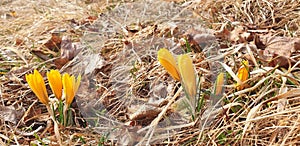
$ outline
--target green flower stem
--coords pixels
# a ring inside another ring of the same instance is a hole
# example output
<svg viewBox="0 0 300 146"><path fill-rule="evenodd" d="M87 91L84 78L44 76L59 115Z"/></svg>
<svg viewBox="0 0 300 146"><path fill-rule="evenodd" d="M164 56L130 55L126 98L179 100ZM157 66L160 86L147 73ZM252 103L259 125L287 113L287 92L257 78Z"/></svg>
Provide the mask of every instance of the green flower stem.
<svg viewBox="0 0 300 146"><path fill-rule="evenodd" d="M70 109L70 105L67 105L67 103L64 107L63 115L64 117L64 126L67 126L73 124L71 123L72 119L72 113Z"/></svg>
<svg viewBox="0 0 300 146"><path fill-rule="evenodd" d="M58 110L59 112L59 121L63 126L64 124L65 121L64 120L63 107L64 107L63 104L62 100L59 100Z"/></svg>
<svg viewBox="0 0 300 146"><path fill-rule="evenodd" d="M67 126L67 112L69 107L66 105L65 104L63 112L64 120L63 119L64 123L64 126Z"/></svg>
<svg viewBox="0 0 300 146"><path fill-rule="evenodd" d="M51 109L49 105L46 105L46 107L54 124L54 129L55 135L58 141L59 145L62 145L61 136L60 137L59 127L56 120L55 119L53 110Z"/></svg>

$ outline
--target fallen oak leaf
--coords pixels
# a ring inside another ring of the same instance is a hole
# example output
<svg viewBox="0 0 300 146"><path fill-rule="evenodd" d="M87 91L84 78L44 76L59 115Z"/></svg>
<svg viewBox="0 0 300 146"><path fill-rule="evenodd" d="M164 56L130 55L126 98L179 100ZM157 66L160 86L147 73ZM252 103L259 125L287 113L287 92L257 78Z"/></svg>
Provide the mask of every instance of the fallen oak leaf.
<svg viewBox="0 0 300 146"><path fill-rule="evenodd" d="M57 69L61 69L68 61L69 63L69 60L65 58L59 58L55 60L54 59L54 63Z"/></svg>
<svg viewBox="0 0 300 146"><path fill-rule="evenodd" d="M158 115L161 111L162 110L161 108L149 105L143 105L136 107L130 109L132 109L132 113L129 114L129 119L132 121L136 121L136 124L139 125L149 125ZM133 111L134 110L136 111Z"/></svg>
<svg viewBox="0 0 300 146"><path fill-rule="evenodd" d="M263 42L266 47L264 53L264 55L271 55L275 54L283 56L290 57L292 53L298 50L300 50L300 40L299 38L283 37L269 37L265 36L267 37L261 37L261 41Z"/></svg>
<svg viewBox="0 0 300 146"><path fill-rule="evenodd" d="M51 56L57 57L61 46L61 42L62 40L60 36L60 33L56 33L56 32L51 34L51 38L45 43L43 43L42 47L36 48L38 49L34 49L30 52L32 53L38 57L44 60L48 60L52 58Z"/></svg>
<svg viewBox="0 0 300 146"><path fill-rule="evenodd" d="M16 110L15 107L11 106L4 106L0 105L0 120L6 121L10 122L14 124L17 124L17 121L18 123L24 113L22 110Z"/></svg>
<svg viewBox="0 0 300 146"><path fill-rule="evenodd" d="M246 42L247 39L250 35L251 34L247 32L244 28L245 27L239 26L238 26L234 28L235 29L231 31L229 35L229 40L232 42L240 42L238 43Z"/></svg>
<svg viewBox="0 0 300 146"><path fill-rule="evenodd" d="M60 36L60 33L54 33L50 34L52 35L50 39L44 44L45 47L52 51L57 52L59 51L61 45L62 39Z"/></svg>
<svg viewBox="0 0 300 146"><path fill-rule="evenodd" d="M58 55L54 52L50 50L46 50L42 48L38 48L40 49L35 49L31 50L31 53L35 55L39 58L45 61L50 59L49 56L49 55L53 56L57 56Z"/></svg>
<svg viewBox="0 0 300 146"><path fill-rule="evenodd" d="M81 51L82 47L81 48L80 44L76 43L72 43L72 41L68 36L64 36L62 37L61 48L61 58L71 60Z"/></svg>
<svg viewBox="0 0 300 146"><path fill-rule="evenodd" d="M54 62L54 63L58 69L62 68L65 64L74 58L82 49L83 48L80 43L72 43L72 41L68 36L64 36L62 37L61 48L61 54L60 58L56 59Z"/></svg>
<svg viewBox="0 0 300 146"><path fill-rule="evenodd" d="M187 44L187 42L190 46L192 50L192 51L197 53L202 52L202 50L208 46L209 46L213 43L216 42L216 38L212 30L196 29L190 29L183 35L185 40L182 40L181 38L180 42L181 46L186 46Z"/></svg>
<svg viewBox="0 0 300 146"><path fill-rule="evenodd" d="M300 39L298 38L285 37L271 36L262 36L260 37L259 38L259 43L263 44L265 47L265 48L262 55L268 61L270 66L276 66L277 64L280 66L285 67L291 62L292 64L296 62L290 58L292 54L293 53L299 50L300 50Z"/></svg>
<svg viewBox="0 0 300 146"><path fill-rule="evenodd" d="M249 32L248 33L247 27L243 26L237 26L235 27L230 29L226 28L222 28L220 31L216 31L215 33L216 37L223 40L227 40L231 42L236 44L239 43L249 42L251 39L252 41L254 36Z"/></svg>

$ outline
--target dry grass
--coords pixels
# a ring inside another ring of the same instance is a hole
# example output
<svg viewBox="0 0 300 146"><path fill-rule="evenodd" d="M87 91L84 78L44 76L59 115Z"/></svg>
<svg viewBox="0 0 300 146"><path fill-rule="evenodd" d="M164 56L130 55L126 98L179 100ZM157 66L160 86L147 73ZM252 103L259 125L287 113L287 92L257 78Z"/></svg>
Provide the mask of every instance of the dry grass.
<svg viewBox="0 0 300 146"><path fill-rule="evenodd" d="M73 42L81 42L86 46L77 56L63 67L60 71L83 75L81 87L73 106L75 119L73 126L66 127L60 126L62 139L66 145L126 144L131 145L137 144L194 145L299 145L299 99L300 95L299 84L299 63L297 47L284 49L297 49L291 52L291 64L279 66L264 60L261 53L269 47L258 44L257 39L267 36L275 36L299 38L300 32L299 2L291 0L271 2L257 0L243 1L199 1L155 2L151 3L143 2L121 1L117 2L95 1L73 2L65 1L59 2L50 0L46 2L26 1L6 1L0 2L1 25L0 30L1 92L0 121L0 145L28 145L34 143L56 144L53 128L46 110L30 90L26 83L24 75L36 68L44 73L50 69L56 68L53 61L60 56L60 52L56 50L51 50L44 46L54 31L62 36L69 36ZM180 84L176 82L165 72L156 59L157 50L162 47L168 48L175 54L183 53L181 44L185 36L191 45L194 64L201 81L201 96L208 98L213 90L216 75L221 71L227 72L227 83L221 99L217 101L206 99L206 104L199 112L194 122L185 111L176 110L175 106L184 95ZM235 74L238 70L242 59L250 60L250 77L245 83L245 88L239 91L235 89ZM83 22L90 16L99 16L93 24ZM35 50L41 51L48 60L42 60ZM211 100L216 106L210 104Z"/></svg>

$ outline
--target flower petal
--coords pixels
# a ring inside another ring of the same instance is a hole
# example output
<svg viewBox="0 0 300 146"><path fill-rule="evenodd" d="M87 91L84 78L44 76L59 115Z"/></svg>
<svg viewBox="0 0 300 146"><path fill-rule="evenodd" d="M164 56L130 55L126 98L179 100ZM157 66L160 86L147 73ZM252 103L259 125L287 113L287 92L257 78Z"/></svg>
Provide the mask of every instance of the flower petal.
<svg viewBox="0 0 300 146"><path fill-rule="evenodd" d="M46 89L45 83L42 76L41 75L37 70L34 70L34 73L32 74L25 75L26 79L28 83L28 84L32 90L38 98L42 103L47 105L49 102L48 95Z"/></svg>
<svg viewBox="0 0 300 146"><path fill-rule="evenodd" d="M63 87L64 95L65 93L66 103L68 107L72 102L74 98L75 94L74 92L73 81L72 77L67 73L65 73L62 78ZM74 79L74 76L73 77Z"/></svg>
<svg viewBox="0 0 300 146"><path fill-rule="evenodd" d="M61 100L62 94L62 80L61 75L58 70L50 70L50 72L47 72L47 77L49 82L50 88L51 86L52 91L57 99Z"/></svg>
<svg viewBox="0 0 300 146"><path fill-rule="evenodd" d="M222 71L217 77L215 87L215 95L221 95L223 90L224 82L225 81L224 77L224 73Z"/></svg>
<svg viewBox="0 0 300 146"><path fill-rule="evenodd" d="M46 88L44 80L41 74L36 70L34 70L35 78L37 82L36 83L37 87L41 89L42 90L39 90L43 96L40 98L43 98L44 102L48 104L49 100L47 90L46 92Z"/></svg>
<svg viewBox="0 0 300 146"><path fill-rule="evenodd" d="M246 81L249 77L249 63L246 59L246 61L242 61L242 65L239 69L237 73L237 76L241 81L242 82ZM237 90L242 90L245 86L238 83L236 85Z"/></svg>
<svg viewBox="0 0 300 146"><path fill-rule="evenodd" d="M189 55L185 54L183 55L179 55L178 58L178 66L179 70L182 80L183 83L185 87L186 92L188 93L191 99L195 98L196 92L196 78L194 69L191 57Z"/></svg>
<svg viewBox="0 0 300 146"><path fill-rule="evenodd" d="M158 59L160 63L167 71L175 80L180 81L180 77L179 72L177 67L176 62L173 56L172 55L167 49L163 48L158 51Z"/></svg>
<svg viewBox="0 0 300 146"><path fill-rule="evenodd" d="M76 82L74 86L74 93L76 94L80 85L81 79L81 75L78 75Z"/></svg>

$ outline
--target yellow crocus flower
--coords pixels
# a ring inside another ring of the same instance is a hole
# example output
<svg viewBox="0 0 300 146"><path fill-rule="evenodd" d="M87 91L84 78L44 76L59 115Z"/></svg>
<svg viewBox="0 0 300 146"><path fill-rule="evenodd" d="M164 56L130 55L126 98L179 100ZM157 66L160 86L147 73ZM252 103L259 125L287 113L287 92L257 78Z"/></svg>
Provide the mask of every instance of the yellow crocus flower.
<svg viewBox="0 0 300 146"><path fill-rule="evenodd" d="M221 95L222 91L223 91L224 81L225 81L224 74L222 71L217 77L215 87L215 95Z"/></svg>
<svg viewBox="0 0 300 146"><path fill-rule="evenodd" d="M237 76L240 80L242 82L246 81L249 77L249 64L248 60L244 60L243 62L242 60L242 65L239 69L237 73ZM244 85L240 85L238 82L236 85L237 90L242 90L244 87Z"/></svg>
<svg viewBox="0 0 300 146"><path fill-rule="evenodd" d="M189 94L190 98L190 99L194 99L196 94L196 78L194 69L191 57L189 55L185 54L178 56L178 66L181 78L185 88L186 92Z"/></svg>
<svg viewBox="0 0 300 146"><path fill-rule="evenodd" d="M66 105L69 107L73 100L76 93L78 89L80 84L81 76L79 75L76 81L74 75L71 76L67 73L65 73L62 77L62 81L64 94L66 101Z"/></svg>
<svg viewBox="0 0 300 146"><path fill-rule="evenodd" d="M29 86L38 98L43 104L48 105L49 103L48 92L47 94L45 83L41 74L36 70L35 69L33 74L29 74L25 75L26 81L27 81Z"/></svg>
<svg viewBox="0 0 300 146"><path fill-rule="evenodd" d="M175 80L180 81L180 77L179 72L177 67L176 62L173 56L172 55L167 49L163 48L158 51L158 59L160 63Z"/></svg>
<svg viewBox="0 0 300 146"><path fill-rule="evenodd" d="M62 80L60 72L57 70L50 70L50 72L47 72L47 77L49 82L50 88L51 86L52 91L57 99L59 100L63 100L61 99L62 95Z"/></svg>

